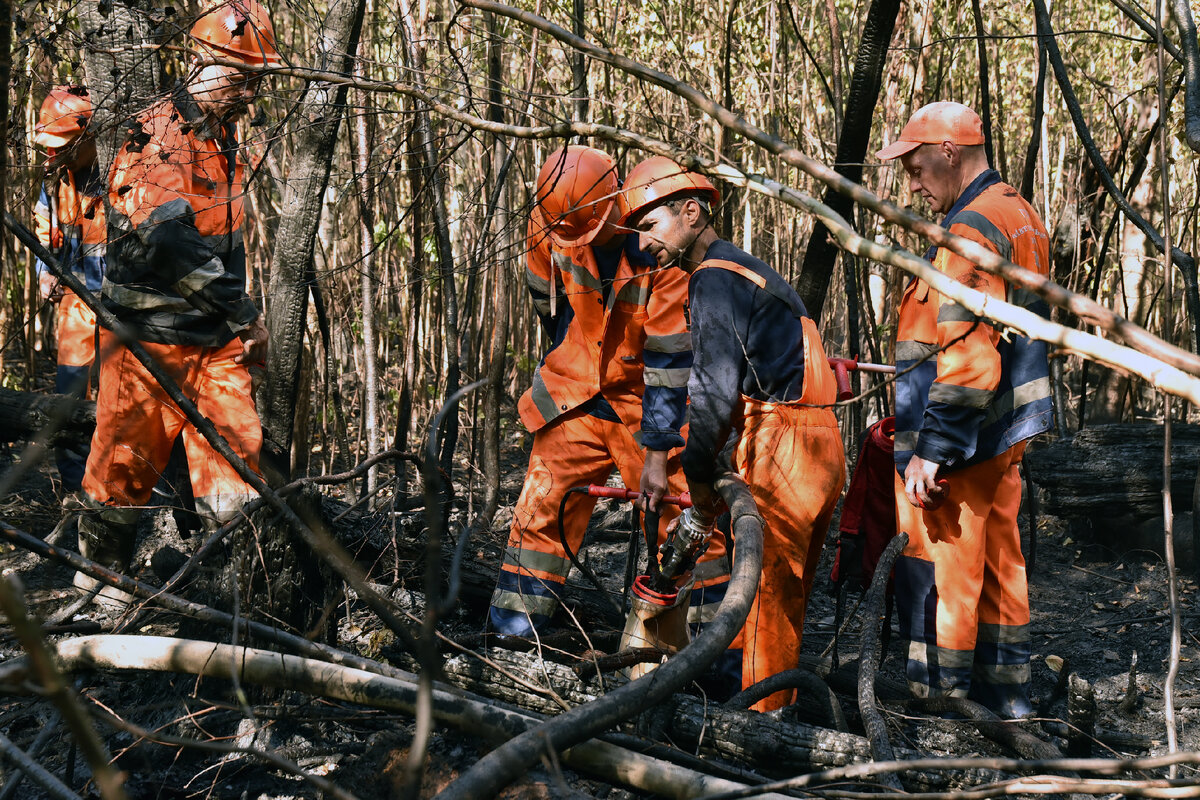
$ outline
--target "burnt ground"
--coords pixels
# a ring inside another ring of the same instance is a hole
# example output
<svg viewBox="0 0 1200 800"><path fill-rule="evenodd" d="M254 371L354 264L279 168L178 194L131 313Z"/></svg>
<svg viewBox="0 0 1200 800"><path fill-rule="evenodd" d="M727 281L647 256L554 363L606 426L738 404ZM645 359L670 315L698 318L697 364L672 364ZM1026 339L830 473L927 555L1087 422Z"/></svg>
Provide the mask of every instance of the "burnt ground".
<svg viewBox="0 0 1200 800"><path fill-rule="evenodd" d="M1144 744L1111 751L1137 755L1165 752L1164 697L1170 635L1166 568L1161 557L1146 549L1124 550L1079 538L1066 519L1039 518L1036 561L1031 571L1034 697L1040 717L1065 719L1065 701L1055 693L1064 665L1093 684L1099 712L1098 727L1144 738ZM226 682L175 675L107 672L78 674L74 686L89 702L143 728L189 739L270 747L312 773L323 775L362 799L398 797L414 724L408 718L288 692L249 691L241 699ZM244 755L211 753L148 740L99 720L96 725L118 766L126 771L131 798L284 798L321 796L314 786ZM39 762L84 797L97 796L85 762L48 702L27 696L0 696L0 732L25 751L37 748ZM1181 749L1199 749L1200 641L1192 632L1198 611L1189 558L1178 586L1184 615L1182 653L1176 691L1178 706L1177 716ZM56 616L74 599L70 571L3 544L0 548L0 569L21 579L30 613L44 621ZM57 475L42 464L20 476L0 500L0 519L44 538L58 518ZM1005 754L1002 749L964 732L964 723L918 723L909 712L894 706L887 714L895 745L960 755ZM430 796L489 749L489 744L440 728L432 742L422 796ZM640 796L603 783L540 766L502 796L511 798L587 796L617 798ZM829 656L833 638L834 604L827 591L833 548L829 540L810 604L803 652L810 656ZM622 572L625 512L603 504L595 516L587 560L612 574ZM476 552L494 554L503 546L510 507L519 489L525 463L520 441L513 441L504 481L504 507ZM340 646L377 657L382 637L372 614L357 606L340 624ZM467 595L443 627L449 636L478 639L488 586ZM113 620L89 606L65 621L73 630L56 636L113 630ZM848 621L838 641L842 661L857 657L862 614ZM879 675L902 681L903 646L893 634ZM138 627L145 634L176 635L180 620L159 613ZM21 449L0 449L0 478L11 480L19 469ZM144 522L143 549L154 534L172 536L172 524L162 513ZM0 660L21 653L7 626L0 631ZM1135 653L1138 698L1123 709ZM32 798L44 796L28 780L7 797ZM0 787L13 780L12 761L0 761ZM258 738L247 732L247 709L259 722ZM853 717L853 698L842 696L843 704ZM60 544L73 547L69 533Z"/></svg>

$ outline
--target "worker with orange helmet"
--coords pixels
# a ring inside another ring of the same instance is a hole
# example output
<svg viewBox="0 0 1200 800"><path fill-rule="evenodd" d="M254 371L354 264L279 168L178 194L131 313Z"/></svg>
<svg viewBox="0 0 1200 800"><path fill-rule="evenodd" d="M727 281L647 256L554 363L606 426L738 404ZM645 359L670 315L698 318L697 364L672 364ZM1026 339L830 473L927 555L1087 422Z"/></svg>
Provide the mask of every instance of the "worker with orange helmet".
<svg viewBox="0 0 1200 800"><path fill-rule="evenodd" d="M742 649L741 682L743 688L797 665L807 599L827 529L844 481L845 465L842 442L831 407L836 397L836 379L828 364L817 328L794 289L768 265L718 236L710 221L720 193L707 178L662 157L651 157L631 170L621 197L621 224L637 232L640 244L661 268L676 267L687 276L693 363L689 382L690 430L681 461L694 504L679 521L698 536L712 530L720 508L713 484L719 475L733 471L745 480L765 521L762 576L748 618L733 647ZM793 690L772 693L752 707L763 712L791 703Z"/></svg>
<svg viewBox="0 0 1200 800"><path fill-rule="evenodd" d="M1046 345L1010 330L1004 333L914 278L910 281L899 309L896 352L895 488L898 530L908 533L909 542L895 568L895 589L902 636L910 641L906 668L910 687L916 696L970 696L1005 718L1029 715L1030 649L1027 581L1017 521L1022 489L1018 469L1028 439L1050 428L1053 416ZM915 112L897 140L877 153L882 160L901 158L912 192L921 194L934 212L946 215L941 225L1023 267L1048 276L1050 239L1036 211L988 165L982 121L973 110L957 102L934 102ZM1046 315L1047 304L948 249L938 248L928 256L936 268L970 287Z"/></svg>
<svg viewBox="0 0 1200 800"><path fill-rule="evenodd" d="M104 204L104 181L97 166L95 138L86 130L94 111L86 88L79 86L57 86L47 95L40 109L33 136L34 143L46 149L49 157L39 199L35 207L36 232L41 243L55 254L60 265L70 271L92 291L99 292L104 275L106 231ZM85 398L88 392L89 376L95 357L96 316L72 290L59 286L54 276L39 259L37 263L39 285L43 298L57 303L56 343L57 347L56 392ZM80 488L87 456L87 447L59 446L54 453L65 492L74 492Z"/></svg>
<svg viewBox="0 0 1200 800"><path fill-rule="evenodd" d="M272 24L264 8L253 0L228 0L203 12L189 33L197 54L185 83L136 117L114 160L109 177L109 266L101 301L135 335L151 356L176 377L183 391L249 465L256 470L263 436L253 400L250 367L264 362L268 335L256 304L247 293L243 236L245 163L239 151L236 122L255 97L263 69L280 63ZM130 568L137 516L168 461L175 439L182 436L197 510L209 529L230 520L255 492L192 426L146 370L110 330L100 331L101 369L96 428L83 482L84 507L78 522L81 553L119 572ZM100 596L120 603L129 597L107 586ZM95 589L94 580L77 573L76 586Z"/></svg>
<svg viewBox="0 0 1200 800"><path fill-rule="evenodd" d="M508 545L489 613L489 627L501 635L530 636L554 616L571 563L559 537L559 509L570 488L604 483L616 468L627 487L643 491L648 506L657 510L663 493L677 494L684 488L677 455L684 442L687 374L693 358L685 320L686 279L673 270L659 270L632 238L616 227L619 178L611 156L592 147L572 145L553 152L539 171L528 229L527 280L536 309L551 343L518 407L522 421L534 436L527 477L514 512ZM729 573L723 539L713 543L694 572L691 618L699 622L723 596ZM569 547L578 551L596 499L577 493L567 499L561 524ZM679 513L676 507L662 506L663 523Z"/></svg>

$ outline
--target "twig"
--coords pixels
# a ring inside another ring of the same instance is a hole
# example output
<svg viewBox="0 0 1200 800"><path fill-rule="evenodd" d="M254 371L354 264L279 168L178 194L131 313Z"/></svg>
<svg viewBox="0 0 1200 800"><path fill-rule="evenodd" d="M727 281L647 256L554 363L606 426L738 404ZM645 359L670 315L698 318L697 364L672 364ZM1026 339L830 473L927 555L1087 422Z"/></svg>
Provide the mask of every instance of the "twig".
<svg viewBox="0 0 1200 800"><path fill-rule="evenodd" d="M11 575L0 578L0 607L12 625L25 651L31 670L37 677L45 694L58 709L87 760L96 784L104 800L126 800L127 796L123 788L124 775L111 767L108 754L100 738L91 724L86 712L57 667L53 655L37 625L28 616L21 598L23 591L17 578Z"/></svg>
<svg viewBox="0 0 1200 800"><path fill-rule="evenodd" d="M1200 356L1163 341L1087 297L1070 292L1047 278L1008 262L986 247L951 233L941 226L882 199L780 139L754 126L693 87L666 74L575 36L540 16L493 0L458 0L465 5L509 17L546 32L558 40L637 77L671 91L724 126L740 134L785 162L844 194L887 220L919 234L939 247L945 247L1016 286L1033 292L1050 303L1066 308L1089 324L1098 326L1119 336L1132 347L1191 374L1200 376Z"/></svg>
<svg viewBox="0 0 1200 800"><path fill-rule="evenodd" d="M701 796L698 800L733 800L737 798L756 797L761 792L786 790L919 770L939 771L987 769L1017 774L1049 771L1096 774L1105 776L1158 769L1175 765L1200 765L1200 752L1183 752L1140 759L1072 759L1032 760L989 758L927 758L851 765L774 782L741 791ZM1054 776L1035 776L1017 783L1008 781L968 790L955 790L953 794L880 792L869 794L822 792L824 796L883 798L890 800L948 800L952 798L982 798L1022 792L1045 794L1058 792L1127 793L1136 796L1181 797L1200 797L1200 786L1193 781L1180 782L1166 792L1159 794L1144 790L1172 786L1168 781L1123 781L1080 779L1075 780Z"/></svg>
<svg viewBox="0 0 1200 800"><path fill-rule="evenodd" d="M0 750L15 763L15 775L10 776L0 796L5 797L11 796L26 774L55 800L80 800L80 796L73 791L0 732Z"/></svg>
<svg viewBox="0 0 1200 800"><path fill-rule="evenodd" d="M1003 720L981 704L965 698L943 696L939 697L919 698L909 701L909 706L915 710L934 714L957 713L969 720L981 734L994 742L1010 748L1023 758L1036 759L1063 758L1062 752L1056 747L1023 730L1020 722Z"/></svg>
<svg viewBox="0 0 1200 800"><path fill-rule="evenodd" d="M400 679L333 664L259 649L165 637L115 635L84 637L55 643L55 654L63 670L98 669L135 669L186 673L229 680L232 670L237 670L243 682L323 696L368 706L414 714L418 689L416 676ZM693 796L741 788L745 785L684 769L604 741L584 741L559 755L571 767L651 793L677 796L682 786ZM437 687L434 692L434 709L438 720L474 735L498 740L514 736L540 723L542 718L460 691ZM0 671L12 679L29 669L27 658L6 664Z"/></svg>
<svg viewBox="0 0 1200 800"><path fill-rule="evenodd" d="M306 524L275 490L269 486L260 474L252 469L213 425L183 393L178 384L147 352L127 326L120 322L72 272L66 271L30 231L6 211L4 217L5 225L69 288L95 313L100 323L116 334L122 344L146 369L212 447L226 460L242 479L257 491L274 510L281 514L288 523L316 553L325 558L396 635L411 648L416 648L415 638L385 599L379 596L369 585L365 575L352 557L322 528Z"/></svg>
<svg viewBox="0 0 1200 800"><path fill-rule="evenodd" d="M100 718L112 727L132 734L137 738L158 744L178 746L215 753L246 755L260 760L282 771L299 777L319 790L341 800L358 800L356 796L322 777L309 772L286 758L272 751L223 743L216 741L204 741L155 732L132 723L106 711L100 711Z"/></svg>

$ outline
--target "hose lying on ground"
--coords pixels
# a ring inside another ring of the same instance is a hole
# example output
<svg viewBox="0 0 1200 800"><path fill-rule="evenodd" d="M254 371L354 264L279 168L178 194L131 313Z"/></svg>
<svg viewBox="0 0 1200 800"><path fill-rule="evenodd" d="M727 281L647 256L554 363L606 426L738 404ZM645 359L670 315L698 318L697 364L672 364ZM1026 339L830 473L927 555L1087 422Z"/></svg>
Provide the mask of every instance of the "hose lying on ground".
<svg viewBox="0 0 1200 800"><path fill-rule="evenodd" d="M667 697L702 673L726 649L743 626L758 586L762 563L762 520L746 485L740 478L727 474L718 480L717 488L730 508L737 545L729 589L715 617L695 639L658 669L613 691L593 702L570 710L498 747L465 772L438 795L445 800L481 800L492 797L519 776L548 751L558 754L623 721L628 720Z"/></svg>

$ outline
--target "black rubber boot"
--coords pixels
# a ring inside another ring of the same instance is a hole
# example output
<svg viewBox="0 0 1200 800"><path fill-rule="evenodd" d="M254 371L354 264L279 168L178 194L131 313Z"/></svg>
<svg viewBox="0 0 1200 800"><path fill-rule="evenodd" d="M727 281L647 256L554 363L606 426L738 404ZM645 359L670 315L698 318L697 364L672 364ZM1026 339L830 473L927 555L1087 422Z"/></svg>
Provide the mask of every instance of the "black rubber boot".
<svg viewBox="0 0 1200 800"><path fill-rule="evenodd" d="M65 504L69 513L77 514L79 553L85 557L118 573L125 574L129 571L135 551L137 519L140 509L103 506L86 497L71 496ZM113 611L121 610L135 599L132 594L103 583L82 572L76 572L73 581L74 586L84 592L96 592L95 599L96 603Z"/></svg>

